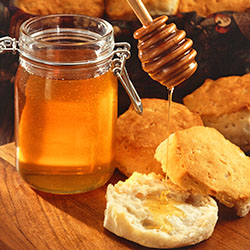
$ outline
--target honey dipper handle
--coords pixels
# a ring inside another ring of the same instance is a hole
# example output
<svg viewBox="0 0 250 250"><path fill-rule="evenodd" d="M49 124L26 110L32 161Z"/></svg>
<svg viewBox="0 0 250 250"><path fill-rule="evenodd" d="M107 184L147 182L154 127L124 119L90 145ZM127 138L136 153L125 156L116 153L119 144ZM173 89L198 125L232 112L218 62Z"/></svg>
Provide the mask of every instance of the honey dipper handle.
<svg viewBox="0 0 250 250"><path fill-rule="evenodd" d="M145 26L146 26L152 22L153 20L151 16L145 6L141 0L127 0L127 1L134 12L144 27Z"/></svg>

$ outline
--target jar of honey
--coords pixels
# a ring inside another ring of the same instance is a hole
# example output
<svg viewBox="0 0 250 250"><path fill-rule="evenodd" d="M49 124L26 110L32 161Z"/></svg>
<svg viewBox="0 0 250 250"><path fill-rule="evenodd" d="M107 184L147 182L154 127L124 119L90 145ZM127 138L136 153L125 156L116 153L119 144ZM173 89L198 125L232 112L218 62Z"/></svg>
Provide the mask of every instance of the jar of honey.
<svg viewBox="0 0 250 250"><path fill-rule="evenodd" d="M136 107L141 111L140 100L127 76L124 64L128 55L128 43L115 44L112 25L102 19L79 15L62 14L31 18L23 23L20 28L19 42L5 40L5 50L9 47L19 51L19 66L16 74L15 87L15 123L16 145L16 167L23 180L33 188L50 193L65 194L80 193L96 189L106 183L113 173L114 169L113 163L115 155L115 131L117 115L117 76L125 86Z"/></svg>

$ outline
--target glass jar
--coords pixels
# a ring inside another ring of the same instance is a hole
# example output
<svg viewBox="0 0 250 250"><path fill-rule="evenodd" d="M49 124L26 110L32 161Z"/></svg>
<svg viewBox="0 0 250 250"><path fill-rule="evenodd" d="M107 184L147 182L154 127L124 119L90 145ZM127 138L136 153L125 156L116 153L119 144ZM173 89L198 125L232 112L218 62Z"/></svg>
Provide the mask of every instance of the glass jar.
<svg viewBox="0 0 250 250"><path fill-rule="evenodd" d="M122 82L136 105L141 110L139 98L127 76L127 72L122 68L127 57L127 45L114 51L115 45L112 25L102 19L79 15L62 14L31 18L21 25L19 41L19 65L15 82L15 118L16 150L16 167L22 178L33 188L47 192L62 194L67 194L85 192L98 188L107 182L113 173L114 169L113 163L115 155L115 131L117 115L117 80L115 73ZM5 48L12 45L12 50L17 50L15 41L11 44L5 42ZM112 58L116 55L116 59Z"/></svg>

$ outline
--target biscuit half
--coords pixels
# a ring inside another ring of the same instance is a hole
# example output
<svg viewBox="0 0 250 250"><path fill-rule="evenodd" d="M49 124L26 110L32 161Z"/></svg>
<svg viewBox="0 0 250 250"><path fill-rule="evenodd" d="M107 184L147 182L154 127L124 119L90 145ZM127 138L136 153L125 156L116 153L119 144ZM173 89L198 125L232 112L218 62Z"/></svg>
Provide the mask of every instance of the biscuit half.
<svg viewBox="0 0 250 250"><path fill-rule="evenodd" d="M213 231L218 218L218 208L216 203L211 197L194 194L182 190L175 185L170 183L166 185L163 177L154 173L147 174L134 173L131 177L124 182L121 181L114 185L110 184L107 189L106 197L107 201L104 222L104 227L115 234L144 246L155 248L173 248L196 244L210 237Z"/></svg>
<svg viewBox="0 0 250 250"><path fill-rule="evenodd" d="M187 107L181 104L174 102L171 103L170 125L168 131L168 108L169 104L167 100L151 98L143 98L142 101L144 111L142 115L138 115L131 107L117 119L117 124L116 149L116 166L121 172L127 176L129 176L135 171L142 173L147 173L154 172L159 174L163 174L160 163L154 158L155 148L172 133L176 131L194 126L203 125L200 116L189 111Z"/></svg>
<svg viewBox="0 0 250 250"><path fill-rule="evenodd" d="M164 171L174 183L186 190L192 190L200 193L214 196L223 204L229 207L234 207L238 216L245 216L250 210L250 157L247 157L241 149L229 141L219 132L213 128L199 126L175 132L169 138L163 142L157 147L155 155L156 159L161 162ZM167 146L168 148L168 162L167 159Z"/></svg>

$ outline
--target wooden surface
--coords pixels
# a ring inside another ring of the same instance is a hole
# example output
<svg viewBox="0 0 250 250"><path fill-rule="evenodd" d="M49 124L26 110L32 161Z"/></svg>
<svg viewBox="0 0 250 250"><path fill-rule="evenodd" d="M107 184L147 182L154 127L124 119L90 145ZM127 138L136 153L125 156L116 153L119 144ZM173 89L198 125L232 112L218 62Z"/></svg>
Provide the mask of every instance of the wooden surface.
<svg viewBox="0 0 250 250"><path fill-rule="evenodd" d="M50 249L61 250L75 250L79 249L84 250L97 250L101 249L110 250L124 250L128 249L143 250L149 249L118 237L103 228L103 223L105 204L105 199L106 185L99 189L88 193L75 195L53 195L35 191L22 181L16 171L14 164L14 144L10 144L0 147L0 250L27 250L31 249L42 250ZM214 232L211 238L197 245L180 249L205 250L250 250L250 214L243 218L239 218L235 216L233 210L227 208L223 206L219 205L219 219ZM115 183L120 179L125 179L117 170L112 178L110 182Z"/></svg>

